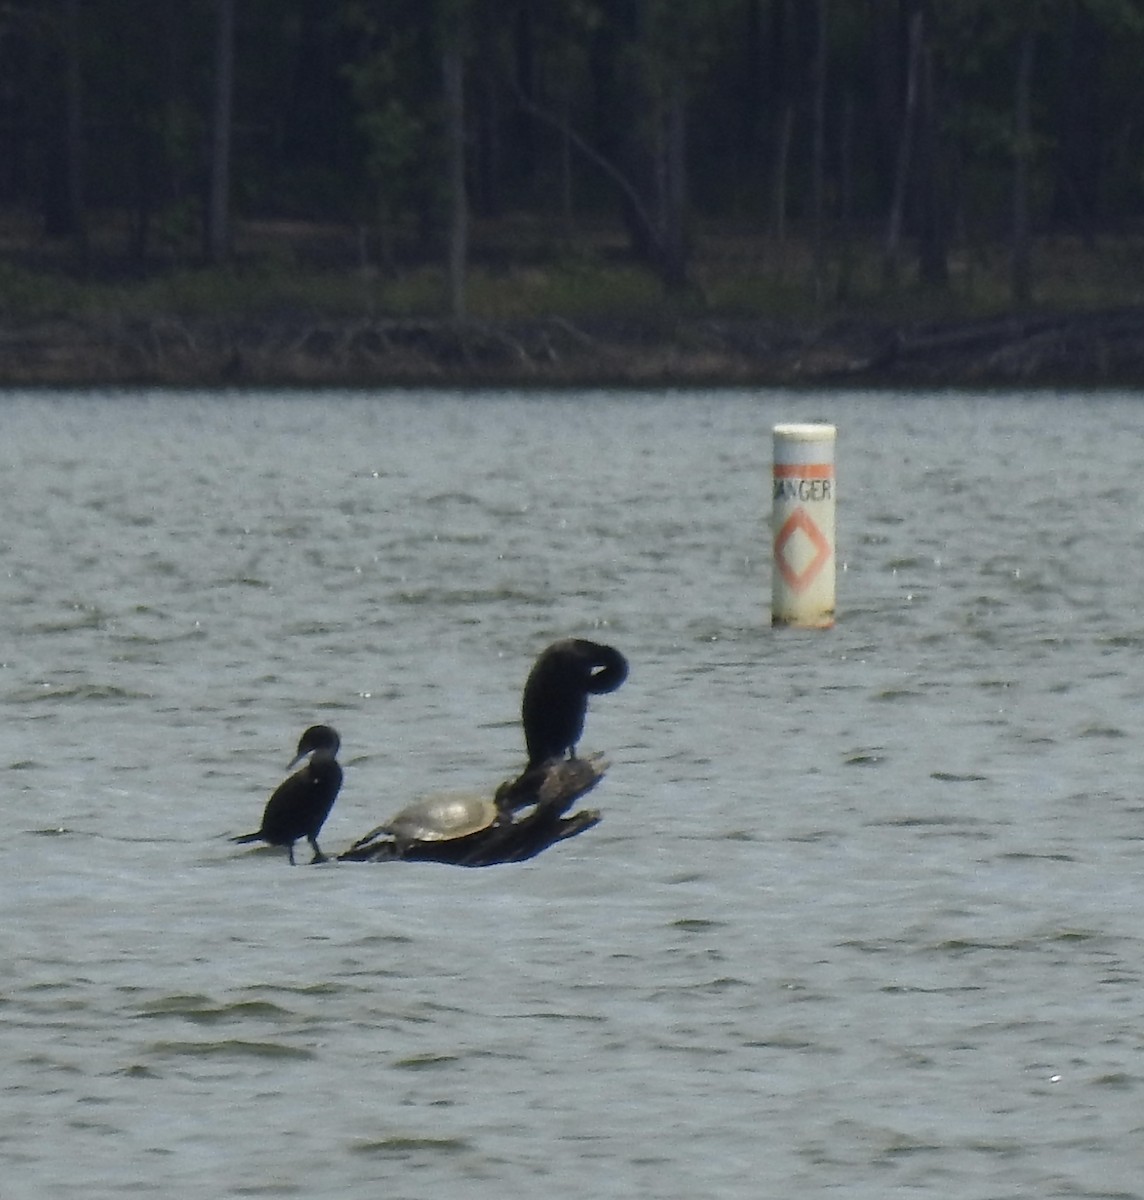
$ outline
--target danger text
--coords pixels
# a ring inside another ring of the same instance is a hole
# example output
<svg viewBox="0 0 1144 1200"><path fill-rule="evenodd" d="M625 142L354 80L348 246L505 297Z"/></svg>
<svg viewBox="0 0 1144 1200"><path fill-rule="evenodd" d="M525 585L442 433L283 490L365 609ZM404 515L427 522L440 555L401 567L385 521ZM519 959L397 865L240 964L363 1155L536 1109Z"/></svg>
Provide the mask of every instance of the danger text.
<svg viewBox="0 0 1144 1200"><path fill-rule="evenodd" d="M832 479L804 479L780 478L774 480L774 499L788 501L796 500L806 502L831 500L832 496Z"/></svg>

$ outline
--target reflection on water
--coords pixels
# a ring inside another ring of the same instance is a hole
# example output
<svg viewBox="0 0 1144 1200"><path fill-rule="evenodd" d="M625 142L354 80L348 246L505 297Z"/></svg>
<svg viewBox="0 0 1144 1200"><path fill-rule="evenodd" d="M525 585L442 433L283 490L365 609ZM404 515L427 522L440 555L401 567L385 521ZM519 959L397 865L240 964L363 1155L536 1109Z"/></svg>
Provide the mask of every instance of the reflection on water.
<svg viewBox="0 0 1144 1200"><path fill-rule="evenodd" d="M1141 1196L1143 806L1138 784L1144 528L1137 477L1144 408L1133 396L569 395L11 395L2 401L6 490L0 611L5 797L0 1162L12 1196L286 1195L523 1197L849 1196ZM624 689L593 701L583 747L608 751L613 769L594 797L604 823L527 865L468 872L434 865L288 867L280 853L235 848L225 838L252 826L306 725L327 720L340 730L348 778L322 838L335 851L421 791L496 782L522 761L518 692L537 649L568 633L614 642L633 664ZM838 424L839 624L830 632L771 631L767 617L770 428L779 420Z"/></svg>

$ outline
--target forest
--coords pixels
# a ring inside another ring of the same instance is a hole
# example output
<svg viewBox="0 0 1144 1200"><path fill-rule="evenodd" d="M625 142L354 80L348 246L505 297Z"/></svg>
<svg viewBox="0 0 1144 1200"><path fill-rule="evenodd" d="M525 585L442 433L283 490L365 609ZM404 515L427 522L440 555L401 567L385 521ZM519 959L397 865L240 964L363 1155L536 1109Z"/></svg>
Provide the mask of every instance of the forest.
<svg viewBox="0 0 1144 1200"><path fill-rule="evenodd" d="M600 319L719 318L723 349L744 320L813 322L874 314L887 321L924 317L972 320L975 345L1008 313L1067 360L1050 313L1117 310L1120 352L1141 333L1123 313L1139 304L1144 245L1144 0L450 0L14 0L0 4L0 317L9 322L66 318L280 314L421 322L431 319L467 324L561 318L532 339L460 353L558 358ZM871 363L884 354L867 336L856 356Z"/></svg>

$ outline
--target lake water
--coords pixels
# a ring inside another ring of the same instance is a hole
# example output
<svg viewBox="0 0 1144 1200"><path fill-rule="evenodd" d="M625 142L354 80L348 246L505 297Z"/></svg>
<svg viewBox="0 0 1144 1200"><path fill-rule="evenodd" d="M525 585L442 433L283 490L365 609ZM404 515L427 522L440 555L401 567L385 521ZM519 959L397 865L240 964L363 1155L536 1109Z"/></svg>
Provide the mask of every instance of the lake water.
<svg viewBox="0 0 1144 1200"><path fill-rule="evenodd" d="M13 1200L339 1196L340 1200L815 1198L1144 1197L1144 531L1144 398L1135 395L591 394L8 394L0 398L5 519L0 534L0 738L5 834L0 851L0 1189ZM347 781L321 840L334 853L420 792L495 784L522 762L518 693L535 653L567 634L613 642L632 663L624 688L593 700L582 748L610 754L600 826L526 864L473 871L428 864L289 866L281 851L233 846L227 836L253 828L305 725L329 721L341 732ZM769 627L771 426L819 417L838 424L838 624L827 632Z"/></svg>

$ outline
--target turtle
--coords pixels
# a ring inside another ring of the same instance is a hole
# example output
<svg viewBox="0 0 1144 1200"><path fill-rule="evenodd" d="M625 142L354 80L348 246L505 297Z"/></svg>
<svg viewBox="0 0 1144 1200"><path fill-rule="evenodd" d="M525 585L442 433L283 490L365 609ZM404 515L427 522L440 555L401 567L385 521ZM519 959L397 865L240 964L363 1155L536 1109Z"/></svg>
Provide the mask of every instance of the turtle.
<svg viewBox="0 0 1144 1200"><path fill-rule="evenodd" d="M528 859L551 845L588 829L600 821L600 813L588 809L565 817L569 808L600 781L608 765L602 754L588 757L552 760L500 786L492 797L482 793L451 793L431 795L414 801L339 855L339 861L430 861L465 866L483 866Z"/></svg>

